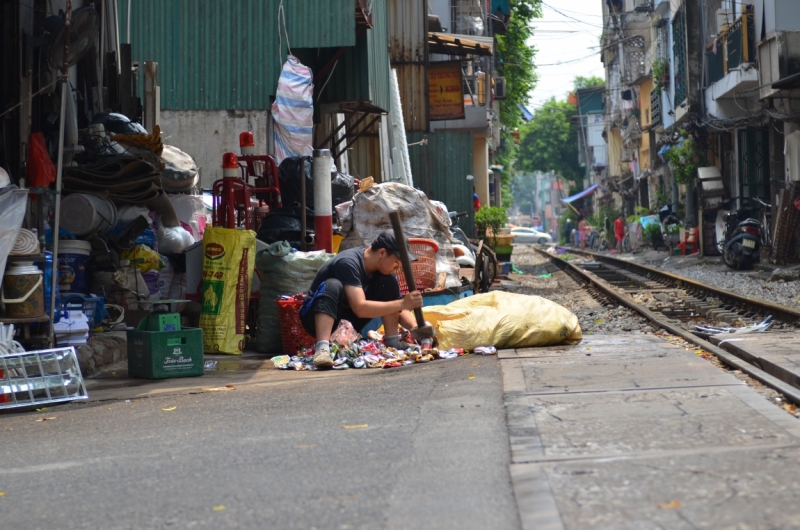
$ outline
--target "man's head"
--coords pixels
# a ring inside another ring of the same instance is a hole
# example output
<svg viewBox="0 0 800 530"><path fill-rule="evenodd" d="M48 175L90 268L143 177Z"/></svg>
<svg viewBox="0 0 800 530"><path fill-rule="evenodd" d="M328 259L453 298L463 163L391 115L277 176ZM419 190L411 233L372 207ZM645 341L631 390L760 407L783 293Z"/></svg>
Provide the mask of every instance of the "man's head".
<svg viewBox="0 0 800 530"><path fill-rule="evenodd" d="M377 264L379 271L383 274L391 274L401 269L402 265L400 257L399 245L393 231L384 231L372 242L371 249L379 259ZM408 252L410 261L415 261L419 258L409 250Z"/></svg>

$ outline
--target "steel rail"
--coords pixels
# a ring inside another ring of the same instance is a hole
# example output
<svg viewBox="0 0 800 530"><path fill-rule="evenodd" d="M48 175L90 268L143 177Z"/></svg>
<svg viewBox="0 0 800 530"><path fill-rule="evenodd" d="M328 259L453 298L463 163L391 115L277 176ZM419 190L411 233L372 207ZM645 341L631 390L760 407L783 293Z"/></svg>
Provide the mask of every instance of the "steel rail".
<svg viewBox="0 0 800 530"><path fill-rule="evenodd" d="M763 312L772 314L775 319L788 323L794 323L800 321L800 310L795 309L777 304L761 299L748 297L669 272L660 270L649 266L589 251L574 250L570 249L570 253L589 256L598 261L602 261L622 268L633 269L659 277L700 290L705 291L718 298L731 300L743 305L757 308Z"/></svg>
<svg viewBox="0 0 800 530"><path fill-rule="evenodd" d="M635 311L655 325L712 354L725 364L735 369L741 370L763 384L779 392L796 404L800 404L800 389L791 385L725 350L695 335L690 332L667 321L651 311L646 307L637 303L625 293L604 280L583 270L575 264L536 248L537 252L568 269L599 290L610 298ZM708 286L700 284L699 287L705 290L712 290ZM676 278L683 279L677 275ZM651 269L660 273L663 272Z"/></svg>

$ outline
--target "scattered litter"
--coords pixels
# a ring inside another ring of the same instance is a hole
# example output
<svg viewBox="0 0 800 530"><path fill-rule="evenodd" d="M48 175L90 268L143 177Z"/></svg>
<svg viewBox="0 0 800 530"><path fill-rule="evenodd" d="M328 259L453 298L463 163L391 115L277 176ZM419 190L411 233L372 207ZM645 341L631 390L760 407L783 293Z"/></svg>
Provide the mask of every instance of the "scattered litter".
<svg viewBox="0 0 800 530"><path fill-rule="evenodd" d="M481 347L475 348L474 352L475 354L486 355L493 355L497 353L497 349L496 348L492 346L487 346L489 347Z"/></svg>
<svg viewBox="0 0 800 530"><path fill-rule="evenodd" d="M223 505L217 505L219 506L215 506L211 509L215 512L220 512L225 510L225 506Z"/></svg>
<svg viewBox="0 0 800 530"><path fill-rule="evenodd" d="M234 388L232 387L226 386L224 387L212 387L202 388L203 392L210 392L225 391L234 390Z"/></svg>
<svg viewBox="0 0 800 530"><path fill-rule="evenodd" d="M552 273L547 273L545 274L541 274L537 276L538 278L547 279L552 278Z"/></svg>
<svg viewBox="0 0 800 530"><path fill-rule="evenodd" d="M475 378L474 374L469 374L468 377L469 381L470 380L476 379Z"/></svg>
<svg viewBox="0 0 800 530"><path fill-rule="evenodd" d="M219 361L213 360L206 360L204 364L204 370L207 371L211 371L216 370L217 365Z"/></svg>
<svg viewBox="0 0 800 530"><path fill-rule="evenodd" d="M177 409L177 406L174 406L170 407L162 407L162 411L173 411Z"/></svg>
<svg viewBox="0 0 800 530"><path fill-rule="evenodd" d="M343 425L342 427L345 429L359 429L368 428L368 424L364 423L366 424L350 425Z"/></svg>
<svg viewBox="0 0 800 530"><path fill-rule="evenodd" d="M42 422L51 420L55 420L58 418L56 417L44 417L34 420L37 422Z"/></svg>
<svg viewBox="0 0 800 530"><path fill-rule="evenodd" d="M49 410L49 408L47 407L42 407L44 408L39 408L35 410L38 412L45 412Z"/></svg>
<svg viewBox="0 0 800 530"><path fill-rule="evenodd" d="M666 504L657 504L658 507L662 509L674 509L679 508L681 504L679 500L675 500L671 502Z"/></svg>

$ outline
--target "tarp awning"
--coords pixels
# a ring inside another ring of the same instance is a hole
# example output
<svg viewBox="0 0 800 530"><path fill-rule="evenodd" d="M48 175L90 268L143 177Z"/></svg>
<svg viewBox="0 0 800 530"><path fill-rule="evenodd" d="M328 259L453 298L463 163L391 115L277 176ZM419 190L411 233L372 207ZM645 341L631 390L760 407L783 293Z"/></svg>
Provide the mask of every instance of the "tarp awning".
<svg viewBox="0 0 800 530"><path fill-rule="evenodd" d="M566 198L560 199L564 203L570 203L588 196L595 192L599 186L599 182L582 191L576 194Z"/></svg>
<svg viewBox="0 0 800 530"><path fill-rule="evenodd" d="M480 37L474 37L466 38L462 35L440 33L436 32L428 32L429 52L438 54L463 56L468 55L491 56L493 46L488 41L482 42Z"/></svg>

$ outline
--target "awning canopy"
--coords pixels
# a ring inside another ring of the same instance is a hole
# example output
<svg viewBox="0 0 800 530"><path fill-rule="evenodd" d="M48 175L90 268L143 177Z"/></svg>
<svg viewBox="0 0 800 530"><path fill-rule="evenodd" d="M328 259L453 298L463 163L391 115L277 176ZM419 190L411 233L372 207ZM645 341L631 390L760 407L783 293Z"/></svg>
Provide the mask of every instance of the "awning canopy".
<svg viewBox="0 0 800 530"><path fill-rule="evenodd" d="M570 203L588 196L595 192L599 186L599 182L582 191L572 196L566 198L560 199L564 203Z"/></svg>
<svg viewBox="0 0 800 530"><path fill-rule="evenodd" d="M463 56L467 55L492 56L492 45L487 42L481 42L476 38L466 38L461 35L448 34L435 32L428 32L429 53Z"/></svg>

